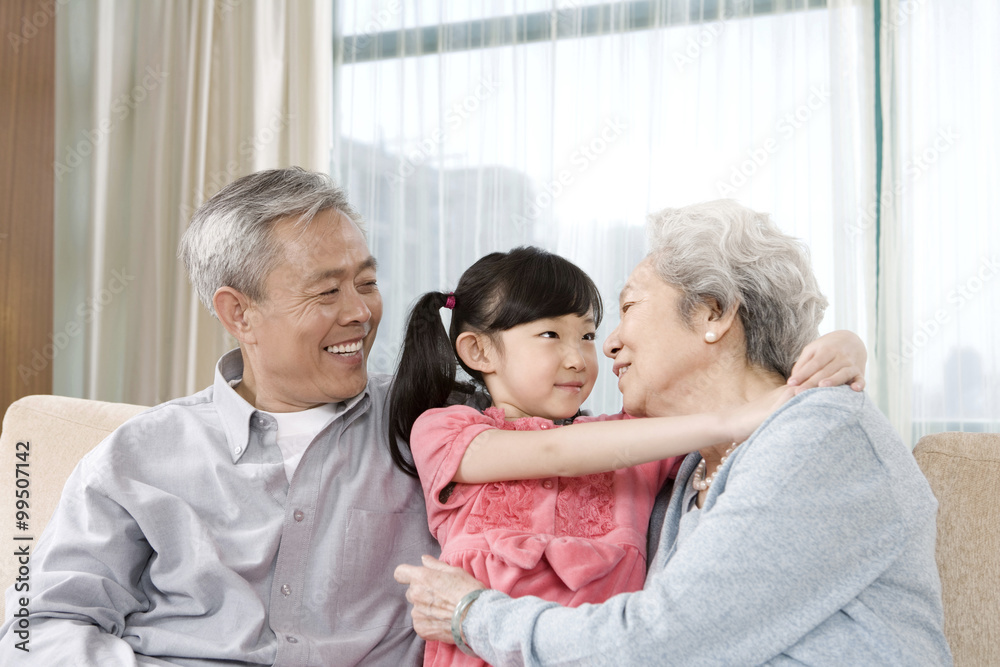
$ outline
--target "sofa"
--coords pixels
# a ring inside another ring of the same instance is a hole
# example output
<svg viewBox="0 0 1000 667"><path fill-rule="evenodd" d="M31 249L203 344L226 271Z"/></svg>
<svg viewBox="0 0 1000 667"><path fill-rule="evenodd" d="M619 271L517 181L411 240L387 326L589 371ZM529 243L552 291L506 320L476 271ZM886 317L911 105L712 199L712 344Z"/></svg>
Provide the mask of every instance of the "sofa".
<svg viewBox="0 0 1000 667"><path fill-rule="evenodd" d="M33 552L41 534L57 505L66 480L80 459L127 419L148 408L141 406L48 395L35 395L22 398L10 405L4 417L0 437L0 473L2 496L0 503L0 588L6 591L19 575L20 562L16 552L26 546ZM27 501L23 506L28 518L21 519L17 514L19 500ZM24 521L25 529L19 529L17 521ZM31 565L27 564L29 578ZM1 619L5 610L0 610Z"/></svg>
<svg viewBox="0 0 1000 667"><path fill-rule="evenodd" d="M972 667L1000 666L1000 434L940 433L921 438L913 453L939 501L937 556L942 582L947 636L957 665ZM57 504L65 481L78 461L121 423L147 408L140 406L45 395L21 398L7 409L0 435L0 459L8 471L0 476L0 584L5 591L18 577L20 564L14 549L28 543L31 552ZM16 491L28 490L26 529L17 528ZM22 464L23 474L17 474L17 464Z"/></svg>
<svg viewBox="0 0 1000 667"><path fill-rule="evenodd" d="M936 556L942 583L945 618L945 632L952 650L955 665L963 667L1000 667L1000 434L949 432L923 436L914 448L914 455L939 502L937 526L938 532Z"/></svg>

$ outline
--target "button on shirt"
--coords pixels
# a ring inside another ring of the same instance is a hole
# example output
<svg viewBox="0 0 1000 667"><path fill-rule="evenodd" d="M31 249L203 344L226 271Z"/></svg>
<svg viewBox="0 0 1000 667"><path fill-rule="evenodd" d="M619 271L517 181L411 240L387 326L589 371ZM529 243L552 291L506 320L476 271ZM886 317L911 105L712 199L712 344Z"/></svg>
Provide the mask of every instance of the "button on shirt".
<svg viewBox="0 0 1000 667"><path fill-rule="evenodd" d="M403 589L391 577L396 564L419 563L420 554L439 552L429 532L419 483L393 467L386 443L388 377L371 377L364 393L348 404L308 445L290 485L273 423L241 398L228 383L242 375L242 357L237 349L220 359L213 386L197 394L160 405L128 421L82 460L68 481L62 498L32 558L31 653L17 650L9 620L0 639L0 664L20 664L163 665L158 659L181 665L420 665L424 643L413 633ZM7 592L7 620L17 608L13 589Z"/></svg>

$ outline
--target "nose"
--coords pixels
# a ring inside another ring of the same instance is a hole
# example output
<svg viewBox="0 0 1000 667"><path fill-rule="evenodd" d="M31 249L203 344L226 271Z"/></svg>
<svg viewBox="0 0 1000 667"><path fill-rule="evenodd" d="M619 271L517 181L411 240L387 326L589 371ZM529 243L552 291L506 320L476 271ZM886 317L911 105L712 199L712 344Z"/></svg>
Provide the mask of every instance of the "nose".
<svg viewBox="0 0 1000 667"><path fill-rule="evenodd" d="M365 323L372 317L372 313L366 301L360 293L352 289L348 289L343 292L345 299L340 314L340 323L343 325L354 323Z"/></svg>
<svg viewBox="0 0 1000 667"><path fill-rule="evenodd" d="M578 371L586 370L586 359L579 346L575 345L568 346L568 348L564 357L564 364L567 369Z"/></svg>
<svg viewBox="0 0 1000 667"><path fill-rule="evenodd" d="M615 358L622 346L618 336L619 327L616 327L606 339L602 347L603 353L610 358Z"/></svg>

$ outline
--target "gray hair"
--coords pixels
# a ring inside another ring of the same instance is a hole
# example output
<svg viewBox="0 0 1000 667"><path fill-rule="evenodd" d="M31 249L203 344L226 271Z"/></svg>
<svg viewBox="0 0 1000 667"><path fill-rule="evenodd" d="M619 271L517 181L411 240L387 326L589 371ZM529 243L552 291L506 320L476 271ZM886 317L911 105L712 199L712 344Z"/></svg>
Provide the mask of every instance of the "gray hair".
<svg viewBox="0 0 1000 667"><path fill-rule="evenodd" d="M345 193L327 174L307 171L298 167L259 171L241 178L224 187L197 210L180 242L178 255L182 260L201 301L214 316L213 296L220 287L230 286L254 301L261 302L266 298L265 280L280 259L282 248L271 233L275 223L289 217L298 216L297 224L307 227L319 212L332 208L338 210L353 221L365 235L365 228L360 215L349 203Z"/></svg>
<svg viewBox="0 0 1000 667"><path fill-rule="evenodd" d="M675 209L665 209L649 216L648 223L651 259L660 278L681 292L679 307L681 318L690 325L696 307L713 299L724 313L736 305L745 333L747 362L787 377L804 346L817 337L819 325L828 302L820 291L810 265L808 250L800 241L782 233L765 213L758 213L731 200L719 200Z"/></svg>

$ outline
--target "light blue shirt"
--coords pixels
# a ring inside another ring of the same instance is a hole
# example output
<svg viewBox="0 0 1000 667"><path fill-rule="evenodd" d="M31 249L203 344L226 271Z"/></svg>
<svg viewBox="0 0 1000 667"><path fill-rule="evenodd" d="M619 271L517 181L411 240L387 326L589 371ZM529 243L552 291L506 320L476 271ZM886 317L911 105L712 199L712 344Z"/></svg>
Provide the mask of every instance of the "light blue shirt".
<svg viewBox="0 0 1000 667"><path fill-rule="evenodd" d="M0 664L7 665L278 665L421 665L424 645L412 629L404 587L393 581L392 572L400 562L418 564L421 553L439 553L429 532L419 483L396 469L389 455L386 407L389 377L371 377L365 391L353 400L310 442L289 484L272 418L248 405L228 384L244 371L238 349L219 360L214 385L197 394L157 406L128 421L82 460L68 481L61 500L31 559L30 654L16 649L9 620L0 639ZM7 619L16 609L13 588L7 594Z"/></svg>
<svg viewBox="0 0 1000 667"><path fill-rule="evenodd" d="M772 415L720 470L701 509L685 517L684 495L700 455L690 454L680 470L643 592L618 595L603 604L568 609L531 597L513 599L494 591L486 592L471 606L463 627L469 646L493 665L880 665L951 665L951 656L944 636L940 585L934 557L936 502L910 451L866 396L844 387L805 391Z"/></svg>

